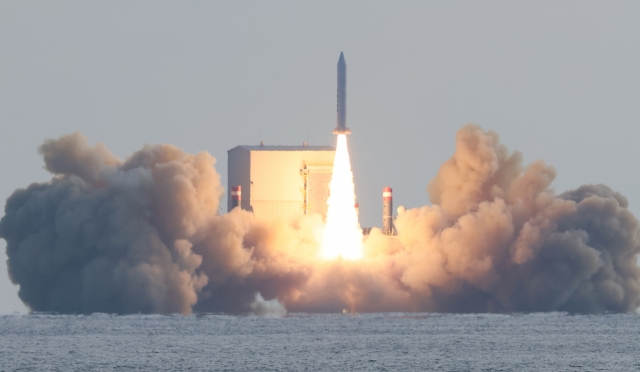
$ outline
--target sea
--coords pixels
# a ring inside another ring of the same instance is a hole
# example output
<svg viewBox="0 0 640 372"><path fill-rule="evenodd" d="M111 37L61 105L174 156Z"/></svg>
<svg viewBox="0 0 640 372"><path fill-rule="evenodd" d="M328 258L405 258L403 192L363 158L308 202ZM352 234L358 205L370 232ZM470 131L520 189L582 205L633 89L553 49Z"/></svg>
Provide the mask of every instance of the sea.
<svg viewBox="0 0 640 372"><path fill-rule="evenodd" d="M352 314L290 314L280 318L207 314L162 316L158 315L61 315L36 313L28 315L6 315L0 317L0 371L640 371L640 316L633 314L578 315L563 313L500 314L424 314L406 313Z"/></svg>

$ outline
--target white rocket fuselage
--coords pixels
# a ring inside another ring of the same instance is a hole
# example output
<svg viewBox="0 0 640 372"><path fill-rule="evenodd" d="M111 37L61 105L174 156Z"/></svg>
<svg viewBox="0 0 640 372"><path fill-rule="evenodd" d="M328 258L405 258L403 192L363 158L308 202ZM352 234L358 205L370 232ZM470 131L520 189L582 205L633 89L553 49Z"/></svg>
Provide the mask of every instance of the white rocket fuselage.
<svg viewBox="0 0 640 372"><path fill-rule="evenodd" d="M333 133L336 134L350 134L351 132L346 126L346 83L347 85L346 71L347 67L343 53L341 52L339 60L337 66L337 126Z"/></svg>

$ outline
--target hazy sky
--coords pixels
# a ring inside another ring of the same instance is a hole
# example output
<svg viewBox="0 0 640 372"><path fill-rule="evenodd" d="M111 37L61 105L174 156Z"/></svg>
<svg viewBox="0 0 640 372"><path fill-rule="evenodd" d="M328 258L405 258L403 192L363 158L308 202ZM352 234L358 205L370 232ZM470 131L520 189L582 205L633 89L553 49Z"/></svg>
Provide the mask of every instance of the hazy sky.
<svg viewBox="0 0 640 372"><path fill-rule="evenodd" d="M0 1L0 7L0 196L4 202L14 189L50 179L35 148L45 139L80 130L94 142L101 142L122 158L148 143L170 143L192 152L207 150L218 159L217 167L226 186L226 151L240 144L257 144L260 136L269 145L300 145L308 136L310 145L335 145L336 65L340 51L344 51L348 67L348 125L353 132L349 139L362 226L381 225L381 188L393 186L395 204L414 208L428 203L426 185L453 150L455 132L469 121L498 132L508 148L522 151L527 162L542 158L558 170L555 188L559 192L587 183L605 183L629 198L631 210L640 216L640 175L636 170L640 119L640 1L430 2L321 1L316 2L110 1ZM3 264L0 269L0 313L25 312Z"/></svg>

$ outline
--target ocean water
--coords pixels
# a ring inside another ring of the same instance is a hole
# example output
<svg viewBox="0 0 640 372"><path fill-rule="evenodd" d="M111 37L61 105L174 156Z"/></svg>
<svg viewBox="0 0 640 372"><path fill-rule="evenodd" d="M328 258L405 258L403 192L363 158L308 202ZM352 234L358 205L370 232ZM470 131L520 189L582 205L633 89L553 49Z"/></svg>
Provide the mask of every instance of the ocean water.
<svg viewBox="0 0 640 372"><path fill-rule="evenodd" d="M283 318L273 318L250 316L206 315L178 316L142 315L120 316L101 314L86 316L39 314L0 316L0 371L241 371L248 370L271 371L383 371L406 370L459 371L640 371L640 318L637 314L573 315L562 313L545 313L502 315L489 314L392 314L330 315L291 314Z"/></svg>

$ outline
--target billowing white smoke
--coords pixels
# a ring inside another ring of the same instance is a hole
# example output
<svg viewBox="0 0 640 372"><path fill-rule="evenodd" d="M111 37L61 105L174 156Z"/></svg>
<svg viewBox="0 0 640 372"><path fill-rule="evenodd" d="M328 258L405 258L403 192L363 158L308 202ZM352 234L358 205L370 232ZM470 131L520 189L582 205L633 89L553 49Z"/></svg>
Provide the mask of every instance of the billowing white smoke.
<svg viewBox="0 0 640 372"><path fill-rule="evenodd" d="M287 312L283 305L276 299L273 299L268 301L264 300L264 299L260 293L256 293L254 300L251 304L251 309L254 314L261 317L274 318L281 318L286 316Z"/></svg>
<svg viewBox="0 0 640 372"><path fill-rule="evenodd" d="M7 241L8 268L13 281L20 286L20 298L34 310L71 313L110 312L182 313L216 311L239 313L260 313L275 299L289 311L325 312L414 311L453 311L460 312L565 310L578 312L633 311L640 305L640 270L635 262L640 249L639 221L629 212L626 198L603 185L585 185L557 196L549 187L556 174L553 168L539 161L523 167L520 153L512 153L499 143L498 135L468 124L457 133L456 152L442 167L428 188L433 205L407 210L400 208L396 223L398 238L388 238L375 228L364 242L362 260L324 260L319 257L323 226L320 216L310 215L295 221L258 221L249 213L237 209L226 215L215 216L222 191L212 157L206 153L189 155L170 145L147 146L122 162L100 145L89 147L84 137L77 133L44 143L41 147L47 169L56 175L50 182L18 190L8 199L0 226L0 236Z"/></svg>

